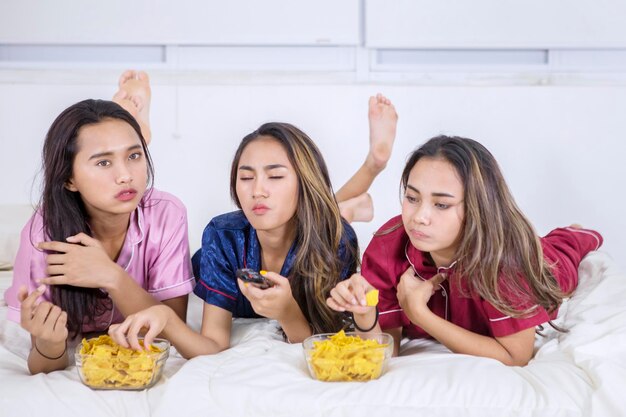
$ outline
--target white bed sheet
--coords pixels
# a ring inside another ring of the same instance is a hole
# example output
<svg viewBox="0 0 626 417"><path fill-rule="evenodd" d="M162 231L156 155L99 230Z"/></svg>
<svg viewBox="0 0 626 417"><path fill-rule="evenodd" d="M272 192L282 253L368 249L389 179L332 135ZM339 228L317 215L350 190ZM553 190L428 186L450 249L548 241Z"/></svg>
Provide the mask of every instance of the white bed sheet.
<svg viewBox="0 0 626 417"><path fill-rule="evenodd" d="M454 354L434 341L412 341L402 346L402 356L392 359L388 370L379 380L363 383L325 383L312 380L308 374L301 346L283 343L277 332L275 321L235 319L232 340L233 348L219 354L185 361L174 350L167 362L164 378L152 389L138 392L94 391L82 385L74 367L47 375L28 376L25 358L30 346L29 336L17 325L6 321L3 306L0 314L0 416L58 415L123 416L158 416L169 417L181 415L239 416L366 416L370 415L489 416L607 416L626 416L626 277L606 254L594 251L580 266L580 284L575 296L562 307L557 322L571 330L563 335L551 330L546 338L538 339L536 356L527 367L507 367L493 360ZM190 312L192 327L199 327L200 303L193 299Z"/></svg>

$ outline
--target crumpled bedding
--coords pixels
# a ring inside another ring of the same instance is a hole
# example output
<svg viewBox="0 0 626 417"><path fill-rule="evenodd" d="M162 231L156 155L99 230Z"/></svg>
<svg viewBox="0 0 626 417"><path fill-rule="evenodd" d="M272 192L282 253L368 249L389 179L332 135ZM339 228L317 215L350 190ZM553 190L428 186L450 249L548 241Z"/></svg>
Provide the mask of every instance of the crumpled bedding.
<svg viewBox="0 0 626 417"><path fill-rule="evenodd" d="M416 416L591 416L606 417L626 415L626 289L626 276L606 254L594 251L584 259L580 267L580 283L575 295L562 306L556 323L569 329L568 334L546 329L546 337L537 337L535 358L525 367L507 367L494 360L451 353L439 343L427 340L408 341L401 346L401 356L391 359L387 372L380 379L364 383L326 383L313 380L308 373L301 345L284 343L273 320L234 319L231 349L216 355L205 356L186 361L173 350L168 360L162 380L149 390L131 392L111 391L94 391L81 384L74 367L47 375L29 376L25 359L30 347L29 335L17 325L6 321L5 306L0 309L0 412L3 416L57 415L122 416L156 416L199 415L222 416L364 416L371 415ZM192 327L199 328L201 302L192 295L191 309L188 316Z"/></svg>

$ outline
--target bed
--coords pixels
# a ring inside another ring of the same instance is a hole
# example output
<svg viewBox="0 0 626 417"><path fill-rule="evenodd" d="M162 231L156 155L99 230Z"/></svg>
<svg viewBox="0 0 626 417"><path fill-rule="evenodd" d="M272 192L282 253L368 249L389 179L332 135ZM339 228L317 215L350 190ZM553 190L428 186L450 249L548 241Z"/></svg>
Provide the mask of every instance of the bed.
<svg viewBox="0 0 626 417"><path fill-rule="evenodd" d="M606 253L594 252L585 258L580 267L580 285L575 295L562 306L557 323L571 330L566 334L546 330L545 337L537 337L535 358L525 367L507 367L494 360L454 354L434 341L412 341L403 343L400 356L391 360L388 370L380 379L366 383L327 383L315 381L308 375L301 345L283 343L274 321L237 319L233 323L232 348L217 355L200 357L186 361L172 349L162 379L150 390L128 392L91 390L81 383L74 366L51 374L29 376L26 363L30 342L29 335L16 324L6 320L6 306L0 306L0 415L5 416L154 416L200 415L221 416L353 416L383 415L474 416L625 416L626 410L626 276ZM190 326L199 328L201 302L192 294L189 315ZM0 286L5 287L11 280L11 271L0 271Z"/></svg>

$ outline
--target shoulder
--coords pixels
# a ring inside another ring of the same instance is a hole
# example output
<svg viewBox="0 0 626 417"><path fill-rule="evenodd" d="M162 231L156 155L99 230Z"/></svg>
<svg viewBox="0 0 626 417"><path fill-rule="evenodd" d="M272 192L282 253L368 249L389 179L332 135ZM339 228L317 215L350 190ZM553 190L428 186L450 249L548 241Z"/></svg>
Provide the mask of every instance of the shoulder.
<svg viewBox="0 0 626 417"><path fill-rule="evenodd" d="M365 270L373 264L387 265L386 268L395 268L404 262L406 245L408 241L408 237L405 232L401 220L401 216L395 216L388 221L381 227L377 230L363 254L363 263Z"/></svg>
<svg viewBox="0 0 626 417"><path fill-rule="evenodd" d="M48 240L45 235L44 230L43 218L41 213L41 209L37 209L32 215L22 229L20 239L23 242L31 241L34 244L41 241Z"/></svg>
<svg viewBox="0 0 626 417"><path fill-rule="evenodd" d="M142 199L140 207L144 213L149 212L171 212L186 213L186 208L179 198L169 193L153 188L148 190Z"/></svg>
<svg viewBox="0 0 626 417"><path fill-rule="evenodd" d="M217 230L246 230L251 227L249 222L242 211L240 210L236 211L227 213L217 216L212 219L207 227L210 227Z"/></svg>
<svg viewBox="0 0 626 417"><path fill-rule="evenodd" d="M405 232L402 221L401 214L390 219L375 232L368 248L373 247L378 247L383 246L392 249L396 247L404 247L408 238Z"/></svg>
<svg viewBox="0 0 626 417"><path fill-rule="evenodd" d="M141 202L131 216L128 234L132 237L136 237L141 242L147 234L151 235L153 239L160 235L162 239L168 239L173 236L179 235L183 239L187 240L187 214L186 209L182 202L173 195L153 188L147 191Z"/></svg>
<svg viewBox="0 0 626 417"><path fill-rule="evenodd" d="M236 211L227 213L214 217L205 228L203 234L203 245L212 240L220 240L241 241L251 228L251 225L241 210Z"/></svg>
<svg viewBox="0 0 626 417"><path fill-rule="evenodd" d="M382 237L394 234L398 230L403 231L402 216L398 215L391 218L378 229L373 237ZM395 229L392 233L385 233L392 229ZM397 226L401 226L396 229Z"/></svg>
<svg viewBox="0 0 626 417"><path fill-rule="evenodd" d="M146 192L135 212L137 216L132 216L139 221L139 228L177 228L181 223L186 223L187 219L187 214L185 206L178 198L171 194L152 188Z"/></svg>

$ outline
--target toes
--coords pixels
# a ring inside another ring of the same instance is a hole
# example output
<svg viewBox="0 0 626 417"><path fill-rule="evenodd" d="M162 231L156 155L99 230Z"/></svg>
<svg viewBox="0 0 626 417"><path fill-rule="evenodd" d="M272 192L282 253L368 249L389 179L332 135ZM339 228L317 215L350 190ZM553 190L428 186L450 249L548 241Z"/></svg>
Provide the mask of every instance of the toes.
<svg viewBox="0 0 626 417"><path fill-rule="evenodd" d="M119 79L118 84L121 88L125 82L126 83L128 80L136 78L136 71L132 70L127 70L123 73L122 73Z"/></svg>

